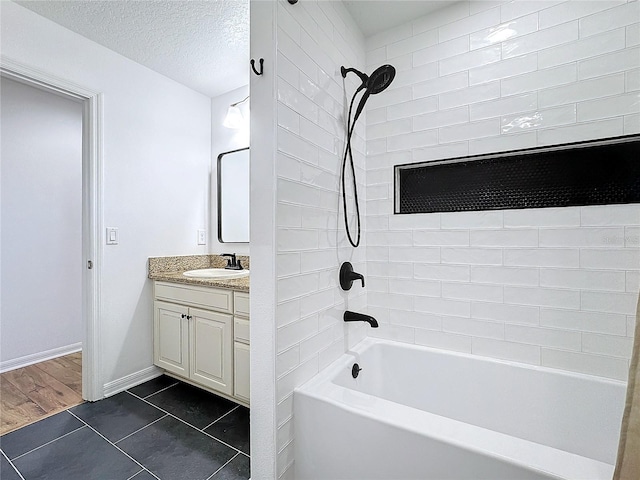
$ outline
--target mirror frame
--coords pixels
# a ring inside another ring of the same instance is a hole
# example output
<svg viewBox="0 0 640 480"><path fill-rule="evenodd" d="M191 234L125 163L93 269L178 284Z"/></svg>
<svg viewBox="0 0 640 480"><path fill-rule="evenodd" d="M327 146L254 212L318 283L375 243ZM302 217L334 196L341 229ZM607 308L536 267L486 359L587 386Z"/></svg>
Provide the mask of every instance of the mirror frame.
<svg viewBox="0 0 640 480"><path fill-rule="evenodd" d="M222 238L222 196L221 173L221 166L222 158L226 155L239 152L246 150L250 150L250 146L242 148L224 152L218 155L217 160L217 223L218 241L221 243L250 243L248 239L246 242L234 242L224 241Z"/></svg>

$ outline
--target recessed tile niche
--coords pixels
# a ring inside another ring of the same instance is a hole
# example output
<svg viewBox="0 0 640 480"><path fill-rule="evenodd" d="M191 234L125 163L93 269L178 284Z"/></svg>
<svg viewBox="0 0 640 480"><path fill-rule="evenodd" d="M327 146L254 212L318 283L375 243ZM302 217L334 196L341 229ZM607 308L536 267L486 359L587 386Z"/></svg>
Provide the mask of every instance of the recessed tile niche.
<svg viewBox="0 0 640 480"><path fill-rule="evenodd" d="M395 213L401 214L493 210L640 203L640 135L634 135L607 139L483 155L447 159L417 164L395 165Z"/></svg>

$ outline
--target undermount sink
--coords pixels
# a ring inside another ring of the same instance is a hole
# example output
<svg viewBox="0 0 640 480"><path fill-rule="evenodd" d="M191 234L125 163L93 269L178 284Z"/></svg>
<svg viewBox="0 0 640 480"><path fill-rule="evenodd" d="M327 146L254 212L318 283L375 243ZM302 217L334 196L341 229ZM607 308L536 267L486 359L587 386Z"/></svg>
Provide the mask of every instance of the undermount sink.
<svg viewBox="0 0 640 480"><path fill-rule="evenodd" d="M206 269L191 270L184 272L183 275L187 277L196 278L219 279L234 279L241 278L249 276L249 270L232 270L221 268L210 268Z"/></svg>

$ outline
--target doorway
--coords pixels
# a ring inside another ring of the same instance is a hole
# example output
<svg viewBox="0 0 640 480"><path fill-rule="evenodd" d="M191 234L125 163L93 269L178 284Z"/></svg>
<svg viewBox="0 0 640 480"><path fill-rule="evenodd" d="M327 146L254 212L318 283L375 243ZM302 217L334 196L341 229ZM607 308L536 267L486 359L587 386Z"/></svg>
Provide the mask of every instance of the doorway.
<svg viewBox="0 0 640 480"><path fill-rule="evenodd" d="M33 378L43 375L77 391L75 400L98 400L104 397L103 379L100 374L99 287L102 252L98 232L102 217L101 140L101 98L100 94L2 57L0 61L3 103L17 120L2 125L3 149L22 145L27 156L19 162L9 162L4 154L2 166L2 213L0 217L2 241L0 296L2 307L0 318L2 345L0 371L8 372L31 365L38 368L36 374L23 377L35 392L40 390ZM27 133L47 125L35 107L36 117L29 119L27 109L34 109L35 102L21 106L4 101L10 98L24 100L25 91L31 99L49 107L62 105L62 117L47 118L54 128L43 128L44 135L36 141ZM70 140L69 131L74 132L75 140ZM80 363L82 372L78 379ZM62 152L62 158L54 157Z"/></svg>
<svg viewBox="0 0 640 480"><path fill-rule="evenodd" d="M2 332L0 359L3 373L1 379L3 416L0 425L0 432L5 432L82 402L80 359L76 354L82 350L82 101L56 94L7 78L2 78L0 86L2 102L1 115L2 135L1 218Z"/></svg>

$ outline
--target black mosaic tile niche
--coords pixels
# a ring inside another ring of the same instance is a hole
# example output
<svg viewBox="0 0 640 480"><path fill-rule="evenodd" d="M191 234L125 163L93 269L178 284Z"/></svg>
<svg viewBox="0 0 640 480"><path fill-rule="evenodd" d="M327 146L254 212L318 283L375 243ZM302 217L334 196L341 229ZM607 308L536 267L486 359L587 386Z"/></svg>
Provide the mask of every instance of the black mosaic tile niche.
<svg viewBox="0 0 640 480"><path fill-rule="evenodd" d="M395 213L401 214L516 209L640 203L640 135L633 135L608 139L484 155L449 159L417 164L395 165Z"/></svg>

